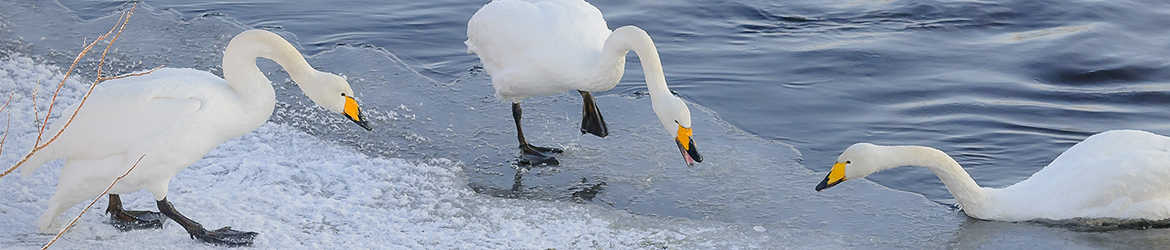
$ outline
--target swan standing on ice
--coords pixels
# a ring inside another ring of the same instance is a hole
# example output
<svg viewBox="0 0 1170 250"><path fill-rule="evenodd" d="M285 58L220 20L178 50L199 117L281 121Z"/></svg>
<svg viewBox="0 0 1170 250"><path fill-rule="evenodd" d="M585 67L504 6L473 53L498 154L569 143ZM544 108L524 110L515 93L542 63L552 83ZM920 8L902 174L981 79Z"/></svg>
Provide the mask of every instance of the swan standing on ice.
<svg viewBox="0 0 1170 250"><path fill-rule="evenodd" d="M117 194L135 192L144 189L152 193L162 214L176 221L193 237L210 243L233 245L249 245L257 233L236 231L226 227L212 231L179 213L167 199L168 183L176 173L186 168L225 141L249 133L266 122L273 112L276 100L273 86L255 64L258 57L268 58L281 65L314 103L331 111L341 113L369 131L346 78L314 70L293 46L276 34L261 30L248 30L234 37L223 52L223 79L210 73L191 69L163 68L146 75L112 80L99 84L73 121L58 139L42 150L28 156L21 173L26 177L45 163L57 159L66 159L56 191L50 200L47 210L36 223L43 230L48 230L54 219L71 206L101 194L117 177L125 173L143 155L136 168L110 190L110 205L107 210L118 228L162 227L162 216L155 212L122 210L122 204ZM65 116L52 123L46 134L56 134L69 118ZM75 103L62 114L71 114L78 108Z"/></svg>
<svg viewBox="0 0 1170 250"><path fill-rule="evenodd" d="M880 146L867 143L856 143L843 152L827 176L815 189L820 191L838 184L845 180L861 178L878 171L901 166L921 166L931 170L939 177L967 215L977 219L1007 221L1025 221L1037 219L1060 220L1078 218L1107 218L1161 220L1170 218L1170 138L1144 131L1126 130L1114 130L1093 135L1065 151L1048 165L1025 180L1001 189L980 187L957 162L940 150L919 146Z"/></svg>
<svg viewBox="0 0 1170 250"><path fill-rule="evenodd" d="M624 26L610 32L599 9L581 0L497 0L485 5L475 13L468 23L467 42L468 52L477 54L491 78L498 97L512 102L512 109L521 151L520 163L536 165L543 164L557 165L556 155L564 151L560 149L533 146L526 141L522 132L520 100L539 95L551 95L577 89L584 101L581 131L603 137L608 134L605 123L590 92L605 91L613 88L623 75L626 55L632 49L640 58L654 110L663 126L673 136L688 166L703 161L692 141L691 119L688 107L680 98L673 96L667 86L656 47L647 33L638 27Z"/></svg>

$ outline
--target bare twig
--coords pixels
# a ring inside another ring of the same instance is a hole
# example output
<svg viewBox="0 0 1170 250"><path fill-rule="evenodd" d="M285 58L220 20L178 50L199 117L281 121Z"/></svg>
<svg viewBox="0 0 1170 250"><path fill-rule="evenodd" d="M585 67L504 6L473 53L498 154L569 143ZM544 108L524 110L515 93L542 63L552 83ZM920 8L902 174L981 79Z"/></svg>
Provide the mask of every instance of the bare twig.
<svg viewBox="0 0 1170 250"><path fill-rule="evenodd" d="M37 106L36 97L39 91L40 84L42 79L38 77L38 79L31 94L32 106L34 113L34 124L39 121L39 110ZM39 134L42 131L38 131Z"/></svg>
<svg viewBox="0 0 1170 250"><path fill-rule="evenodd" d="M165 65L161 65L150 70L142 72L126 74L117 76L104 78L99 78L98 81L105 81L124 78L129 77L140 76L152 73L156 70L165 67Z"/></svg>
<svg viewBox="0 0 1170 250"><path fill-rule="evenodd" d="M46 249L53 244L57 240L80 219L83 214L89 209L102 197L108 194L108 193L117 182L127 176L140 162L145 156L144 153L135 163L135 164L122 175L115 179L106 190L102 192L102 194L97 197L87 206L65 227L49 242L44 246L43 246L42 250Z"/></svg>
<svg viewBox="0 0 1170 250"><path fill-rule="evenodd" d="M11 111L7 114L6 127L4 134L2 138L0 138L0 154L1 152L2 154L3 150L4 143L8 134L10 126ZM15 93L16 92L12 92L3 106L0 106L0 112L2 112L6 109L13 98Z"/></svg>
<svg viewBox="0 0 1170 250"><path fill-rule="evenodd" d="M32 150L18 162L4 172L0 173L0 177L6 176L25 163L37 152L45 148L54 141L67 129L99 83L106 80L117 79L132 76L138 76L148 74L159 68L145 72L107 78L102 78L102 68L109 50L121 34L133 13L136 6L136 4L127 12L122 14L118 21L113 28L105 34L100 36L92 42L87 44L78 55L63 77L50 101L48 110L41 125L39 126L37 139ZM49 139L42 144L45 129L48 123L48 120L56 103L55 101L66 80L85 54L100 42L111 36L113 36L105 48L98 62L97 73L96 79L79 103L77 108L62 127Z"/></svg>
<svg viewBox="0 0 1170 250"><path fill-rule="evenodd" d="M66 80L83 56L89 52L98 42L102 41L110 35L116 30L120 32L119 26L124 27L127 20L127 14L124 12L114 27L104 35L100 36L91 43L84 47L78 55L65 74L54 93L49 105L49 108L45 116L44 122L39 129L40 135L39 133L35 144L40 144L44 130L48 123L48 119L51 114L53 109L56 105L55 101ZM99 61L97 72L97 77L100 78L101 74L101 66L103 65L106 54L104 52ZM115 35L114 39L109 42L107 46L107 50L111 46L118 36ZM90 87L90 93L96 87L97 81ZM88 97L89 93L87 93L83 99L82 104ZM58 135L61 134L59 130ZM132 13L133 9L129 12Z"/></svg>

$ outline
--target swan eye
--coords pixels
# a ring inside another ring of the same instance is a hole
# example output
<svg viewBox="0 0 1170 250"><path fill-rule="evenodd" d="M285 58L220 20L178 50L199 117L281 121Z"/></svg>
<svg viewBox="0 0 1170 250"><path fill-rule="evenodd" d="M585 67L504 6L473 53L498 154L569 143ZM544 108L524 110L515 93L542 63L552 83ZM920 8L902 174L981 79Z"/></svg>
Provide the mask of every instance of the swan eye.
<svg viewBox="0 0 1170 250"><path fill-rule="evenodd" d="M346 96L346 94L345 93L341 93L341 96Z"/></svg>
<svg viewBox="0 0 1170 250"><path fill-rule="evenodd" d="M844 163L848 164L851 164L851 161L847 161Z"/></svg>

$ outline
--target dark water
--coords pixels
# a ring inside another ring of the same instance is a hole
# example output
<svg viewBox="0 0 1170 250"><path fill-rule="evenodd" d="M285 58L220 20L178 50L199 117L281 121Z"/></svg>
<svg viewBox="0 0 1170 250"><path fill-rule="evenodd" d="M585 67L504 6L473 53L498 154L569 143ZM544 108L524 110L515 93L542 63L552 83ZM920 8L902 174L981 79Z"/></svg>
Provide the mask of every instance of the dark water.
<svg viewBox="0 0 1170 250"><path fill-rule="evenodd" d="M793 145L800 153L799 164L823 175L843 148L855 142L926 145L944 150L957 159L982 186L1004 187L1029 177L1065 149L1091 134L1112 129L1139 129L1170 135L1169 64L1170 2L1147 1L592 1L605 15L610 26L638 25L655 38L670 86L685 99L713 111L718 118L757 137ZM177 12L186 20L218 16L234 19L247 26L279 30L292 34L308 55L345 45L383 48L426 76L443 83L458 83L475 74L478 59L464 48L466 22L484 1L270 1L191 3L187 1L149 1L151 5ZM919 168L898 168L867 177L886 187L922 194L935 202L950 203L950 196L932 172ZM85 20L105 16L122 8L122 1L65 1L61 3ZM512 174L470 172L471 186L490 190L510 188ZM640 67L630 66L617 88L598 95L629 96L644 88ZM1002 223L968 220L959 231L1027 231ZM582 176L542 181L537 173L533 185L567 186ZM618 199L612 206L636 211L639 204ZM655 215L702 217L666 208ZM811 177L806 183L810 191L820 179ZM627 192L621 187L612 187L601 192ZM533 98L532 102L557 102L562 100ZM496 137L512 138L503 129ZM700 144L700 148L720 147Z"/></svg>
<svg viewBox="0 0 1170 250"><path fill-rule="evenodd" d="M1025 179L1070 146L1091 134L1112 129L1139 129L1167 135L1170 104L1168 59L1170 54L1169 2L1157 1L591 1L604 13L611 28L635 24L652 34L661 53L668 82L683 98L713 110L725 121L762 138L794 144L803 156L803 165L815 171L826 171L841 150L855 142L925 145L940 148L955 157L982 186L1003 187ZM209 15L226 15L250 26L282 29L295 34L310 55L343 44L380 46L442 83L456 80L479 62L463 45L467 20L484 2L472 1L305 1L292 4L279 1L188 3L184 1L150 1L153 5L174 9L187 18ZM889 187L919 193L939 202L951 198L936 177L925 169L900 167L868 178ZM108 14L122 3L111 1L63 2L84 18ZM640 68L629 67L621 85L604 94L629 94L642 89Z"/></svg>

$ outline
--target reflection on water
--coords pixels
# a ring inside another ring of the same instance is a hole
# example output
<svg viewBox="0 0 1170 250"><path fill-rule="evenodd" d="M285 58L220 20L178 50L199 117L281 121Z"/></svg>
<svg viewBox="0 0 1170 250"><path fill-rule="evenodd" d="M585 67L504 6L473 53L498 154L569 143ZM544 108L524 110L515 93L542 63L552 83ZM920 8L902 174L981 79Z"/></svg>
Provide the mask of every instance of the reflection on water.
<svg viewBox="0 0 1170 250"><path fill-rule="evenodd" d="M525 186L523 183L523 177L531 172L534 167L530 165L521 165L512 165L515 170L514 178L510 188L501 188L480 183L470 183L469 186L475 192L495 197L517 199L546 200L554 201L561 200L569 200L581 203L591 202L604 190L607 185L605 181L597 182L590 182L587 177L582 177L579 183L572 184L565 190L544 190L548 187L536 186Z"/></svg>
<svg viewBox="0 0 1170 250"><path fill-rule="evenodd" d="M1170 228L1170 219L1166 220L1128 219L1102 218L1075 218L1077 219L1055 220L1042 219L1030 221L1031 222L1047 226L1063 228L1079 232L1102 232L1118 230L1140 230L1166 228Z"/></svg>
<svg viewBox="0 0 1170 250"><path fill-rule="evenodd" d="M1108 249L1160 249L1170 242L1170 238L1165 237L1166 229L1146 230L1140 225L1145 224L1165 229L1166 221L1148 222L1109 220L1072 220L1065 222L1041 221L1023 222L1006 222L978 220L968 217L945 243L945 247L949 249ZM1116 226L1113 230L1104 230L1095 226L1097 223L1108 228ZM1126 226L1119 226L1129 222L1136 222Z"/></svg>

